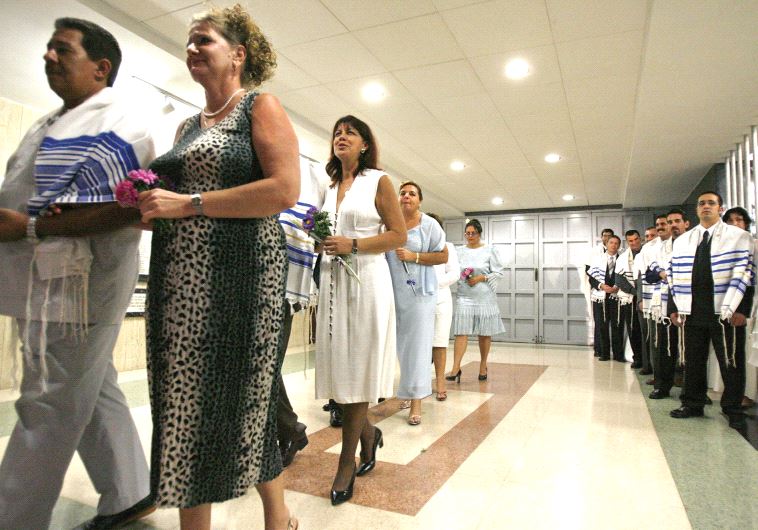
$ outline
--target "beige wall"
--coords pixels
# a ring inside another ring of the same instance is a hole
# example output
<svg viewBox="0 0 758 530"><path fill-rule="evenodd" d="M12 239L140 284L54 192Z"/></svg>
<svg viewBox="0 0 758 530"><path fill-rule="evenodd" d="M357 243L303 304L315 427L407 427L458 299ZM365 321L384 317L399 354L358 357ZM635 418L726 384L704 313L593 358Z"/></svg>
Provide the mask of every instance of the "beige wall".
<svg viewBox="0 0 758 530"><path fill-rule="evenodd" d="M2 182L5 172L8 159L16 149L21 140L26 132L35 120L44 115L44 112L30 107L19 104L5 98L0 97L0 182Z"/></svg>

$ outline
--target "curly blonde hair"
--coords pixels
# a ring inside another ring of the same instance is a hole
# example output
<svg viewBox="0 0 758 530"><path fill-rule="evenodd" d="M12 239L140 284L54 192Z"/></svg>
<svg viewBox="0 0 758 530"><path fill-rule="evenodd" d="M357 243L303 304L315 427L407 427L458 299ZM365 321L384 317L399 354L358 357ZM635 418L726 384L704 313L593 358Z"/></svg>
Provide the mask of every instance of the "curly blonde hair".
<svg viewBox="0 0 758 530"><path fill-rule="evenodd" d="M192 19L192 25L204 22L211 24L231 45L243 45L246 50L246 57L244 67L241 72L241 84L246 88L253 88L271 78L277 65L276 54L268 40L246 10L239 3L233 6L225 8L212 7L209 11L195 15Z"/></svg>

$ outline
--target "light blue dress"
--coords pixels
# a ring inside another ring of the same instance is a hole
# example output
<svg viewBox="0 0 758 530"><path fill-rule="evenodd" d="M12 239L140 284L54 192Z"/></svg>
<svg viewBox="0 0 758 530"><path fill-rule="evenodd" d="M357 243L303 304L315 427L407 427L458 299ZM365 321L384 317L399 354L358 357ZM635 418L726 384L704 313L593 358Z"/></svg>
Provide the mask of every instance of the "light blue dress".
<svg viewBox="0 0 758 530"><path fill-rule="evenodd" d="M397 319L397 352L401 373L397 396L402 399L421 399L431 394L431 381L430 368L438 284L434 266L422 265L411 262L401 262L394 251L386 253L392 279ZM420 224L409 230L405 248L412 252L424 253L428 252L443 251L445 244L445 236L439 224L432 218L422 214Z"/></svg>
<svg viewBox="0 0 758 530"><path fill-rule="evenodd" d="M492 336L506 331L500 317L495 289L498 281L503 276L503 266L495 249L487 245L472 249L464 245L456 248L461 272L467 268L473 268L473 276L484 274L488 281L478 283L471 288L465 280L459 279L457 285L456 302L453 321L453 335L482 336Z"/></svg>

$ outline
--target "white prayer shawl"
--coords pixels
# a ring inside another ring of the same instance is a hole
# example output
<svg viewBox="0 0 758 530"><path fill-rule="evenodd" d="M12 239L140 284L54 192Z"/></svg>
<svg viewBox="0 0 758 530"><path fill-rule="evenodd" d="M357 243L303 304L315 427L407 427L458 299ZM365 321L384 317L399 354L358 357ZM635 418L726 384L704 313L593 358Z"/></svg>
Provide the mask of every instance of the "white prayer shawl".
<svg viewBox="0 0 758 530"><path fill-rule="evenodd" d="M299 303L301 307L307 307L315 304L317 298L314 287L313 278L313 271L317 256L315 252L315 240L302 229L302 222L307 211L313 207L320 209L323 205L329 180L323 166L301 158L300 168L301 176L300 196L295 206L282 212L279 216L279 221L285 233L288 261L288 271L286 291L286 298L292 307Z"/></svg>
<svg viewBox="0 0 758 530"><path fill-rule="evenodd" d="M668 317L667 312L667 308L669 293L669 287L667 282L660 281L653 285L653 293L650 306L650 317L659 322L665 323ZM674 239L671 237L658 245L656 256L650 264L648 268L658 274L663 271L667 271L671 259Z"/></svg>
<svg viewBox="0 0 758 530"><path fill-rule="evenodd" d="M140 161L149 161L154 155L153 141L143 124L129 116L134 113L114 100L113 88L105 88L68 112L62 108L49 114L37 122L32 128L48 127L34 161L34 195L28 201L28 213L35 216L51 204L93 204L115 202L115 188L126 176L129 171L141 168ZM47 237L36 245L29 266L26 311L26 320L32 320L38 312L32 305L32 300L40 295L34 291L42 287L44 303L38 313L41 322L40 361L40 377L44 392L47 373L45 358L45 336L47 323L51 321L70 326L70 331L75 335L86 334L88 323L88 299L90 271L93 257L87 237ZM50 314L48 303L52 298L60 300L59 314ZM123 282L133 282L134 278L124 278ZM29 337L25 337L24 344L30 344ZM27 347L26 356L32 356Z"/></svg>
<svg viewBox="0 0 758 530"><path fill-rule="evenodd" d="M589 275L600 283L605 284L605 274L608 263L609 256L606 251L601 254L597 254L595 255L588 271ZM606 292L600 289L591 289L591 300L594 302L604 302L606 298ZM618 298L616 294L611 294L611 298ZM618 265L618 254L616 257L616 265Z"/></svg>
<svg viewBox="0 0 758 530"><path fill-rule="evenodd" d="M635 257L631 249L628 249L619 255L616 261L615 273L618 275L622 275L628 280L631 285L635 286L635 270L634 263ZM619 305L621 306L633 303L634 294L619 290L616 295L619 300Z"/></svg>
<svg viewBox="0 0 758 530"><path fill-rule="evenodd" d="M650 265L656 258L658 250L658 246L662 244L660 237L656 238L646 243L642 248L635 259L635 265L641 277L642 285L642 292L643 314L646 318L650 318L651 304L654 291L654 284L647 283L644 278L647 270Z"/></svg>
<svg viewBox="0 0 758 530"><path fill-rule="evenodd" d="M742 300L746 290L752 283L752 256L754 244L750 234L746 231L719 221L715 226L710 245L711 262L714 290L714 314L719 315L722 320L730 320ZM696 250L705 229L700 225L677 238L673 245L673 252L667 271L669 287L680 315L684 317L691 314L692 296L692 274Z"/></svg>

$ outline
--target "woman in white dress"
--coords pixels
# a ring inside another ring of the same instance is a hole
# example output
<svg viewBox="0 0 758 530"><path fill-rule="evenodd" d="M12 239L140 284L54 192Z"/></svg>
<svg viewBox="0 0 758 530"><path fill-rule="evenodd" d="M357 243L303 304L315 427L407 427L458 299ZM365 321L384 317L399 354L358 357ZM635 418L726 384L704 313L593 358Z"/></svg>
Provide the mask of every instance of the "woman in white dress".
<svg viewBox="0 0 758 530"><path fill-rule="evenodd" d="M323 209L330 214L333 236L325 238L321 265L316 350L316 399L334 399L343 408L342 446L337 473L332 484L331 501L334 506L351 499L355 477L368 473L375 465L377 448L383 444L381 431L370 424L367 417L368 403L393 395L394 371L396 360L395 308L389 269L384 253L402 246L407 238L405 223L390 179L378 166L377 144L368 125L353 116L344 116L334 125L331 157L325 168L331 179ZM340 262L338 255L348 262L359 278L352 277ZM359 439L361 443L360 465L356 466L355 453Z"/></svg>
<svg viewBox="0 0 758 530"><path fill-rule="evenodd" d="M446 241L445 245L448 251L448 259L446 263L435 265L435 269L438 283L437 300L435 312L435 323L432 352L436 378L436 399L441 402L447 399L445 371L447 347L449 343L449 339L453 314L453 304L450 288L460 277L460 268L456 250L452 243ZM434 214L427 214L439 223L442 228L442 219Z"/></svg>

